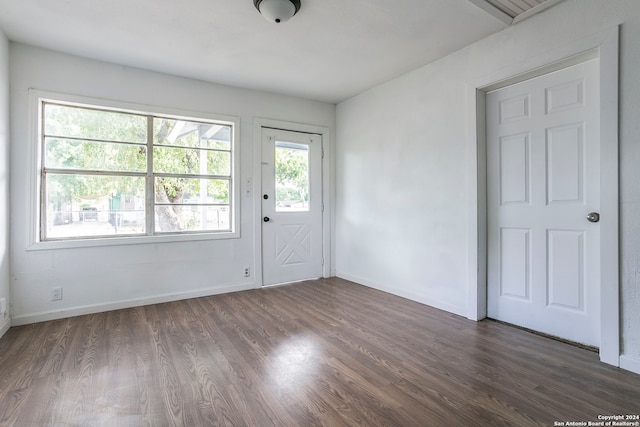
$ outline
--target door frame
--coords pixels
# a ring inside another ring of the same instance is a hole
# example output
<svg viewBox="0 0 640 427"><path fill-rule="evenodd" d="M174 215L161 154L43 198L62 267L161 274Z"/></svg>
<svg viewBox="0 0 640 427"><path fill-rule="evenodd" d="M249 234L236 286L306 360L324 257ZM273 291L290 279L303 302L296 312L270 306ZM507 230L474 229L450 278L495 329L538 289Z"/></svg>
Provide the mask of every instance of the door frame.
<svg viewBox="0 0 640 427"><path fill-rule="evenodd" d="M321 189L323 206L322 219L322 250L323 262L322 271L323 277L330 277L333 270L332 253L332 231L333 227L332 214L332 198L333 192L332 167L332 155L330 135L330 131L328 127L262 118L254 118L253 131L254 146L253 155L253 180L246 177L243 186L243 194L247 193L246 188L252 188L251 194L253 211L254 253L255 264L253 268L256 288L260 288L264 285L263 278L262 235L262 222L261 218L262 202L261 194L262 190L262 128L267 128L320 135L322 143L322 176Z"/></svg>
<svg viewBox="0 0 640 427"><path fill-rule="evenodd" d="M619 208L618 185L618 98L619 26L559 47L468 83L466 89L467 108L466 115L467 120L468 216L469 222L467 318L478 321L487 317L487 208L485 96L487 92L558 70L594 58L599 58L600 76L601 206L601 214L612 220L601 225L601 247L607 249L601 251L600 310L600 361L616 366L620 365L619 238L618 212Z"/></svg>

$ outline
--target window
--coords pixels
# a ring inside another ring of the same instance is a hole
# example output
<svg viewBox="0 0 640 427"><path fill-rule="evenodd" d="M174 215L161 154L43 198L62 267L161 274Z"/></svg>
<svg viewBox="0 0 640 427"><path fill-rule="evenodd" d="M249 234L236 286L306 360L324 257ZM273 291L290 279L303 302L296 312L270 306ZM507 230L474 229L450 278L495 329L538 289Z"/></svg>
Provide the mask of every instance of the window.
<svg viewBox="0 0 640 427"><path fill-rule="evenodd" d="M144 236L193 235L227 235L235 231L234 180L234 138L236 122L232 119L222 121L190 117L174 116L40 99L40 137L41 145L40 168L40 241L48 241Z"/></svg>

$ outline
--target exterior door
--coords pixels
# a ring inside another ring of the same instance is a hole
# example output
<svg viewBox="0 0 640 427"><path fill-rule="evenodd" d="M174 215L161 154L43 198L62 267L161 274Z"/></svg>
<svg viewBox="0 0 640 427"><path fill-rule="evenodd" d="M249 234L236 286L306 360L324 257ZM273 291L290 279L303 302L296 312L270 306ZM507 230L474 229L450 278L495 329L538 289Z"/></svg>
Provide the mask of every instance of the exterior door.
<svg viewBox="0 0 640 427"><path fill-rule="evenodd" d="M320 135L263 128L262 135L262 223L263 285L271 285L321 277L323 261L322 224L322 139Z"/></svg>
<svg viewBox="0 0 640 427"><path fill-rule="evenodd" d="M488 313L489 317L588 345L600 346L600 230L598 219L600 204L599 73L598 60L591 60L580 64L489 93L486 98L487 128L488 230Z"/></svg>

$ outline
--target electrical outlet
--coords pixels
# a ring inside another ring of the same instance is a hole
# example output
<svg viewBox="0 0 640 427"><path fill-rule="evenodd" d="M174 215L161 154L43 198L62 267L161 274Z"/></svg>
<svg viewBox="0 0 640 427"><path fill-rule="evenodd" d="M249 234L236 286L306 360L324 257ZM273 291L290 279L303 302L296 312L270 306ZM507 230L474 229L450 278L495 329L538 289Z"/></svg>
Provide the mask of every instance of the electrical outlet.
<svg viewBox="0 0 640 427"><path fill-rule="evenodd" d="M5 319L7 316L7 303L6 298L1 298L0 301L0 318Z"/></svg>
<svg viewBox="0 0 640 427"><path fill-rule="evenodd" d="M244 277L250 277L250 268L247 266L246 265L243 269L243 273Z"/></svg>
<svg viewBox="0 0 640 427"><path fill-rule="evenodd" d="M51 289L51 301L53 301L62 300L63 298L62 287L56 287Z"/></svg>

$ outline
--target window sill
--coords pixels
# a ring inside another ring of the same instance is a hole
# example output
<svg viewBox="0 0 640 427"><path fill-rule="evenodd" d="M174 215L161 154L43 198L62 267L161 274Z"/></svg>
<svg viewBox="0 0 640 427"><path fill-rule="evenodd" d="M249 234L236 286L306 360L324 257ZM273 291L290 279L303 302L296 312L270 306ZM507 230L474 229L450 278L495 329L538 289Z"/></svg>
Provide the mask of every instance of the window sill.
<svg viewBox="0 0 640 427"><path fill-rule="evenodd" d="M236 239L240 238L240 232L225 232L221 233L205 233L191 234L169 235L143 236L120 237L106 238L81 238L70 240L62 240L40 241L34 242L26 249L30 251L81 248L148 244L211 241L212 240L221 240Z"/></svg>

